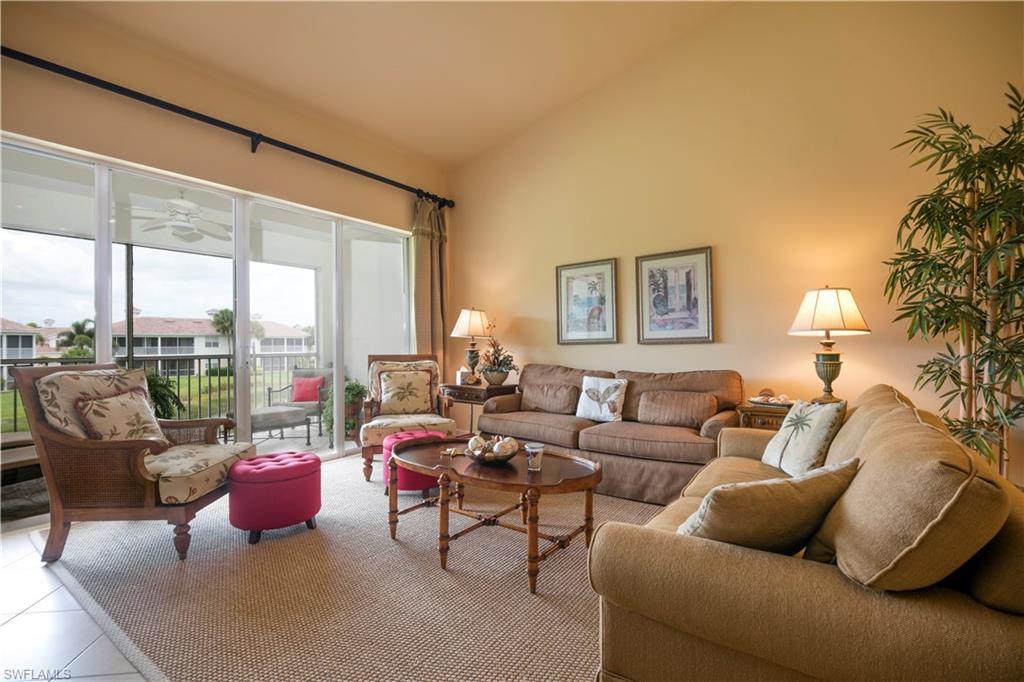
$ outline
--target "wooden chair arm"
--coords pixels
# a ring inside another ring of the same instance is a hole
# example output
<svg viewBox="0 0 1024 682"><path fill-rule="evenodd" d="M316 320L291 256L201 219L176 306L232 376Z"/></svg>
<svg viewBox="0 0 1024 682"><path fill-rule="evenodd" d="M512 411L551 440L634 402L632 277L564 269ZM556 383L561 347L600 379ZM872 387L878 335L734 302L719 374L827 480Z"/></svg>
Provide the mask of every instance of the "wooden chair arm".
<svg viewBox="0 0 1024 682"><path fill-rule="evenodd" d="M365 424L370 421L376 416L379 409L379 402L367 397L363 403L363 418Z"/></svg>
<svg viewBox="0 0 1024 682"><path fill-rule="evenodd" d="M95 474L99 486L112 486L111 475L117 477L117 470L122 462L130 478L137 486L148 489L156 479L145 467L145 456L165 452L170 447L166 441L155 439L113 440L83 439L66 434L46 424L34 424L33 429L37 450L44 452L64 498L69 497L70 488L78 489L88 489L90 475ZM72 471L64 463L82 462L91 457L93 461L86 467L74 466ZM73 480L64 481L62 475L67 470L72 473Z"/></svg>
<svg viewBox="0 0 1024 682"><path fill-rule="evenodd" d="M216 444L218 430L222 428L227 429L233 429L235 425L234 420L226 418L212 418L208 419L180 420L158 420L159 424L165 435L173 444L178 445L195 443Z"/></svg>

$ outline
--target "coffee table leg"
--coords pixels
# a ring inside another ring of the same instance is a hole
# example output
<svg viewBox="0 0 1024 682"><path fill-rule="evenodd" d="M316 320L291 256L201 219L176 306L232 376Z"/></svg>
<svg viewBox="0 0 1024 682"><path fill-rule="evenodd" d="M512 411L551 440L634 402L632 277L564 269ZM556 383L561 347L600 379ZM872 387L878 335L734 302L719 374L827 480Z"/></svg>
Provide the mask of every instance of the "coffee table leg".
<svg viewBox="0 0 1024 682"><path fill-rule="evenodd" d="M458 510L462 510L464 506L465 488L464 483L457 483L456 485L457 505Z"/></svg>
<svg viewBox="0 0 1024 682"><path fill-rule="evenodd" d="M449 512L450 480L447 474L442 474L438 480L440 500L439 505L439 545L440 561L442 569L446 569L449 546Z"/></svg>
<svg viewBox="0 0 1024 682"><path fill-rule="evenodd" d="M588 548L590 545L593 532L593 488L585 490L585 544Z"/></svg>
<svg viewBox="0 0 1024 682"><path fill-rule="evenodd" d="M520 496L521 512L521 522L525 525L527 522L528 509L528 505L526 493L522 493Z"/></svg>
<svg viewBox="0 0 1024 682"><path fill-rule="evenodd" d="M539 572L538 527L539 515L538 511L540 494L536 488L530 488L526 494L528 505L527 531L528 549L528 572L530 592L535 594L536 588L537 576Z"/></svg>
<svg viewBox="0 0 1024 682"><path fill-rule="evenodd" d="M395 540L398 521L398 510L397 465L396 458L393 457L389 459L388 468L389 483L388 484L389 506L389 529L391 538Z"/></svg>

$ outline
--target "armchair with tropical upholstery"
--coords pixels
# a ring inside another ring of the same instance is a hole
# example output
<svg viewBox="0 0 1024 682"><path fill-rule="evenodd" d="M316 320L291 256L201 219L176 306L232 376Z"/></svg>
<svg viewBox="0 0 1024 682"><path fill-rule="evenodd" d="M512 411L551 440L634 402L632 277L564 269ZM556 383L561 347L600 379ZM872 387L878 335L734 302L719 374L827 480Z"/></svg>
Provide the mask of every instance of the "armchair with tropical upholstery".
<svg viewBox="0 0 1024 682"><path fill-rule="evenodd" d="M363 424L359 431L364 463L363 470L366 481L370 480L374 455L382 452L383 441L387 436L398 432L419 430L438 431L448 435L454 435L456 424L449 416L450 402L439 392L440 374L437 362L433 355L370 355L368 359L368 395L364 401Z"/></svg>
<svg viewBox="0 0 1024 682"><path fill-rule="evenodd" d="M267 407L275 404L304 409L305 415L315 420L319 436L323 436L323 410L329 395L334 370L330 368L297 368L292 371L292 383L279 389L267 387ZM299 384L319 379L318 386L308 387ZM279 394L283 394L288 398L282 401Z"/></svg>
<svg viewBox="0 0 1024 682"><path fill-rule="evenodd" d="M174 526L174 545L180 559L185 560L191 539L189 523L198 511L225 494L228 471L235 461L256 455L252 443L218 443L218 430L235 426L231 419L157 420L146 406L149 396L144 369L124 370L113 364L60 367L11 368L11 372L19 389L47 487L50 505L50 530L41 559L50 562L60 559L73 521L163 520Z"/></svg>

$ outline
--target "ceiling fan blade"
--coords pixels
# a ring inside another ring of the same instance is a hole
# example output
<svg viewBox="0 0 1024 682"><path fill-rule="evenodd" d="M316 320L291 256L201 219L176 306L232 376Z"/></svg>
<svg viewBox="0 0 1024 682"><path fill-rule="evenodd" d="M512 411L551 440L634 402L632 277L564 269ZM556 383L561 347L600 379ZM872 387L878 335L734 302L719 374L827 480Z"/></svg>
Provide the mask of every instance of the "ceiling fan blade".
<svg viewBox="0 0 1024 682"><path fill-rule="evenodd" d="M208 236L219 240L230 241L232 235L219 224L211 221L201 221L195 224L198 231Z"/></svg>
<svg viewBox="0 0 1024 682"><path fill-rule="evenodd" d="M166 217L162 217L146 221L139 226L140 231L150 231L166 227L168 222Z"/></svg>
<svg viewBox="0 0 1024 682"><path fill-rule="evenodd" d="M130 209L132 219L148 219L161 217L166 218L167 214L166 212L153 209L136 207Z"/></svg>
<svg viewBox="0 0 1024 682"><path fill-rule="evenodd" d="M185 242L195 242L201 240L204 236L198 232L174 232L173 234L175 238Z"/></svg>

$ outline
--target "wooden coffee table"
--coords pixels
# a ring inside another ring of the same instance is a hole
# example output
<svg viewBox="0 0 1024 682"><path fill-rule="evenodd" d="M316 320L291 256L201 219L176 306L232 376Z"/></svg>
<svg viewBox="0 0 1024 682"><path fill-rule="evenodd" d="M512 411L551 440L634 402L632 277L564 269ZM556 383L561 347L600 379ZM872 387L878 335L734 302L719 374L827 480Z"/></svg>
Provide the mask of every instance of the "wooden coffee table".
<svg viewBox="0 0 1024 682"><path fill-rule="evenodd" d="M389 462L389 528L391 537L395 539L399 516L419 508L439 506L439 535L438 544L442 569L446 568L450 542L482 527L498 526L527 534L529 588L535 594L539 564L560 549L567 547L573 538L583 532L588 547L593 533L593 489L602 479L601 465L582 458L558 454L544 453L542 471L528 471L525 456L522 452L504 464L490 465L481 464L463 455L448 457L441 454L443 449L455 446L461 453L466 440L436 440L432 441L405 441L396 445ZM565 535L549 535L538 530L539 502L542 494L559 494L585 491L584 523ZM398 509L397 467L438 478L439 495L403 510ZM465 485L519 494L519 502L493 514L483 514L463 509ZM453 534L449 534L449 516L452 512L476 519L475 523ZM502 518L519 509L522 525L506 521ZM453 486L457 504L453 510L450 505ZM550 543L542 551L539 547L540 538Z"/></svg>

